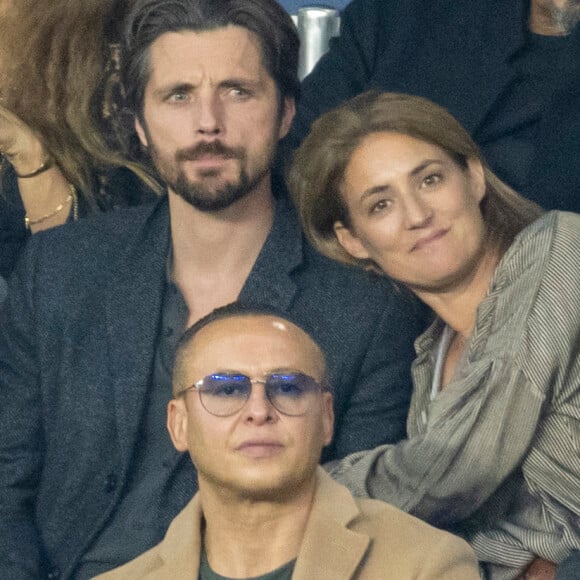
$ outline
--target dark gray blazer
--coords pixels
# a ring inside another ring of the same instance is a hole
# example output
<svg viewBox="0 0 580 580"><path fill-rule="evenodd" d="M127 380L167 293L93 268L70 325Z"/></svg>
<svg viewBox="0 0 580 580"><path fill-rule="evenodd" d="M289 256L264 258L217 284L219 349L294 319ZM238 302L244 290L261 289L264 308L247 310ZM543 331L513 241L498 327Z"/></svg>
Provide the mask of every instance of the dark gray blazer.
<svg viewBox="0 0 580 580"><path fill-rule="evenodd" d="M5 579L38 578L57 569L63 578L70 577L78 561L122 497L131 470L146 393L149 388L161 308L170 235L168 205L164 199L153 206L117 211L33 236L12 278L10 293L0 312L0 578ZM335 385L336 438L326 457L336 457L402 438L410 393L409 367L413 357L412 340L420 331L414 303L394 292L386 281L325 259L304 242L295 213L286 201L279 201L274 225L239 298L270 303L305 321L327 354ZM175 486L174 509L166 515L168 523L191 497L193 486Z"/></svg>

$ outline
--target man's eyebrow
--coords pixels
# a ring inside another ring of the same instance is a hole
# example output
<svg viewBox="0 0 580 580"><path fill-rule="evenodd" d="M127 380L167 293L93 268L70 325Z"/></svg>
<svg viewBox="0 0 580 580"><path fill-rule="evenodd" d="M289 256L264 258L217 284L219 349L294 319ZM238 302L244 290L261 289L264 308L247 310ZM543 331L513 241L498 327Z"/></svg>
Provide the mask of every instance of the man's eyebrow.
<svg viewBox="0 0 580 580"><path fill-rule="evenodd" d="M247 87L256 89L260 88L264 86L264 82L260 79L239 77L235 77L221 80L218 86L225 88L237 87L238 86Z"/></svg>
<svg viewBox="0 0 580 580"><path fill-rule="evenodd" d="M153 95L159 97L164 97L175 93L182 92L189 92L195 88L193 84L189 83L182 82L180 83L176 83L163 86L158 88L153 91Z"/></svg>
<svg viewBox="0 0 580 580"><path fill-rule="evenodd" d="M265 373L266 375L277 374L307 374L302 370L301 370L291 367L277 367L279 368L274 368L270 369Z"/></svg>

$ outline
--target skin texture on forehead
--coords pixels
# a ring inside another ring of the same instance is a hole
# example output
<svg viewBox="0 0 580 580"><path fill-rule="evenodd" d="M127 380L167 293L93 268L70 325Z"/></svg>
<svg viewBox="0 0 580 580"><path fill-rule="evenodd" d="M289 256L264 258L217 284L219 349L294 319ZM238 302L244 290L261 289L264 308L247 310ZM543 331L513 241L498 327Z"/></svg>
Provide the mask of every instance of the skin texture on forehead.
<svg viewBox="0 0 580 580"><path fill-rule="evenodd" d="M262 342L262 353L270 352L279 361L277 366L268 369L256 351L254 368L263 374L273 369L284 368L303 371L300 366L308 367L312 372L306 372L318 380L323 379L325 372L324 356L320 348L306 332L289 321L271 315L253 314L242 314L214 320L201 329L197 333L177 356L175 370L176 388L190 386L192 365L195 367L195 360L206 350L215 348L217 353L223 353L223 357L218 354L218 358L223 358L222 368L209 371L224 370L244 370L233 367L233 360L222 348L224 338L230 339L232 343L239 342L241 346L246 336L252 335ZM272 337L282 344L287 343L294 348L299 346L299 350L285 349L275 352ZM234 335L238 335L237 341Z"/></svg>

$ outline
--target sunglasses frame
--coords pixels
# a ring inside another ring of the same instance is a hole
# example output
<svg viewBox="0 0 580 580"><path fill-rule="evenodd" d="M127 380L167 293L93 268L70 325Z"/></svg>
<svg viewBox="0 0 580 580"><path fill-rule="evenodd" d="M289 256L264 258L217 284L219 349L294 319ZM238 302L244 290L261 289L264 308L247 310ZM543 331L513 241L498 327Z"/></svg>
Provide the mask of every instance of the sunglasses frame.
<svg viewBox="0 0 580 580"><path fill-rule="evenodd" d="M186 393L196 390L199 394L201 403L204 409L210 414L217 417L228 417L234 415L242 410L251 396L252 388L249 389L240 407L231 413L220 414L210 411L207 407L202 394L211 392L211 389L204 388L206 380L215 376L244 378L250 382L251 388L255 384L263 384L265 387L265 394L268 401L276 411L286 416L296 417L306 415L308 408L300 413L290 413L280 409L272 397L268 385L269 381L274 377L286 375L306 379L306 384L317 387L307 391L307 393L322 392L326 390L321 383L306 373L291 371L279 371L268 373L263 379L256 379L238 371L218 371L207 375L189 387L179 392L177 396L185 395Z"/></svg>

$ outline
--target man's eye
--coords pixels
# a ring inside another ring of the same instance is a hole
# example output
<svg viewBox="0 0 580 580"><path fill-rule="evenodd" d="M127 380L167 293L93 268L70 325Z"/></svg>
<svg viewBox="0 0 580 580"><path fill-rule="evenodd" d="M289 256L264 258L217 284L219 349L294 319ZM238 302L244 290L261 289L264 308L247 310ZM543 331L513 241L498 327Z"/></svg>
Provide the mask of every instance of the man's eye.
<svg viewBox="0 0 580 580"><path fill-rule="evenodd" d="M186 93L182 92L176 92L178 93L173 93L169 96L167 100L170 102L175 103L185 102L187 100L188 96Z"/></svg>
<svg viewBox="0 0 580 580"><path fill-rule="evenodd" d="M291 381L278 381L271 384L271 390L270 394L273 396L280 396L290 398L296 398L300 397L304 394L304 390L297 382Z"/></svg>
<svg viewBox="0 0 580 580"><path fill-rule="evenodd" d="M279 393L288 396L299 396L303 394L304 389L296 382L286 381L279 384L277 389Z"/></svg>
<svg viewBox="0 0 580 580"><path fill-rule="evenodd" d="M235 384L226 384L222 385L217 388L212 390L211 394L217 397L225 397L223 398L232 397L236 397L245 396L245 389L241 385Z"/></svg>
<svg viewBox="0 0 580 580"><path fill-rule="evenodd" d="M241 87L231 87L228 92L230 96L238 100L244 100L250 98L252 94L251 91Z"/></svg>
<svg viewBox="0 0 580 580"><path fill-rule="evenodd" d="M373 214L374 213L379 213L384 211L390 208L392 204L391 200L386 199L382 199L373 203L369 208L369 213Z"/></svg>

